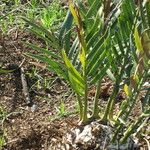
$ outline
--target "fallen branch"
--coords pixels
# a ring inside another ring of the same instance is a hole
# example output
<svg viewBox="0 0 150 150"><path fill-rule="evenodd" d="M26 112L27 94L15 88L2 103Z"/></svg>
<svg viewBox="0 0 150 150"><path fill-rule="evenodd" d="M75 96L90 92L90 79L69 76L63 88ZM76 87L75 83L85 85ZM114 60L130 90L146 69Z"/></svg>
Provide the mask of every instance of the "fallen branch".
<svg viewBox="0 0 150 150"><path fill-rule="evenodd" d="M21 78L23 91L24 97L25 95L26 102L28 106L32 106L32 99L31 101L29 93L27 83L25 76L24 70L23 67L20 68Z"/></svg>

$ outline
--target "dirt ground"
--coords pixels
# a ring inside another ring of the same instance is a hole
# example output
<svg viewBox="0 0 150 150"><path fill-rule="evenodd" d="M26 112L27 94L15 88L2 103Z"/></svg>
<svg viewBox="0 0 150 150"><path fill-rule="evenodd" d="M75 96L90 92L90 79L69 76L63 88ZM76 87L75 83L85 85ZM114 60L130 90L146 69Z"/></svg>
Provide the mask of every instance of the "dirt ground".
<svg viewBox="0 0 150 150"><path fill-rule="evenodd" d="M28 106L26 102L25 97L22 91L22 86L19 69L12 73L0 75L0 105L7 114L1 125L1 129L5 136L6 145L3 149L17 150L26 149L43 149L41 148L47 149L46 147L49 143L51 138L54 136L62 137L62 129L67 127L65 123L69 123L70 118L64 119L59 119L58 112L56 108L59 107L61 97L67 89L66 85L62 84L55 74L49 73L43 69L39 67L39 74L43 77L51 77L54 82L52 91L48 89L37 88L37 86L31 88L36 82L38 79L31 78L27 75L26 77L28 84L28 88L32 102L33 107L36 107L33 112L32 107ZM30 73L35 66L29 63L29 62L33 61L22 54L29 51L29 49L25 48L21 42L24 39L29 39L28 35L21 32L16 31L16 32L11 33L9 37L4 37L1 45L4 45L0 51L0 62L6 65L4 66L8 69L14 68L19 65L23 62L22 66L25 70L25 74ZM56 118L54 122L50 122L50 120ZM74 120L75 116L70 120ZM67 104L68 99L65 103Z"/></svg>

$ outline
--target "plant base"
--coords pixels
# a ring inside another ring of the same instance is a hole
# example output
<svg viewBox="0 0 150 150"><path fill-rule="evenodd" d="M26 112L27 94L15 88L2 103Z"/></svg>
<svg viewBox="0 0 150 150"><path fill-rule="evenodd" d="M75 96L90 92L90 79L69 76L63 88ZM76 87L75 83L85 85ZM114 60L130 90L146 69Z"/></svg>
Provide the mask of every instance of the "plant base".
<svg viewBox="0 0 150 150"><path fill-rule="evenodd" d="M79 126L75 128L74 128L68 133L64 136L61 145L59 142L59 148L67 150L89 150L87 149L96 150L100 150L104 149L111 150L119 150L117 149L123 150L130 149L134 149L134 143L132 139L130 137L126 143L122 145L116 144L110 144L113 132L114 129L111 126L102 124L98 121L94 121L84 126ZM117 141L116 142L117 144Z"/></svg>

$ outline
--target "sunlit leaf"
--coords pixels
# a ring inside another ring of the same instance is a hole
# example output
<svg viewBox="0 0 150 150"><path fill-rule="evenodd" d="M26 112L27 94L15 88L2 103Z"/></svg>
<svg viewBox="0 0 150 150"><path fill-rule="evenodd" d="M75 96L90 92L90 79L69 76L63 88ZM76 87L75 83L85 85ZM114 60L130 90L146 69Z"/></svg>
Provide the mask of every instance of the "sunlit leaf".
<svg viewBox="0 0 150 150"><path fill-rule="evenodd" d="M131 95L131 90L127 84L125 84L124 87L124 91L126 94L126 95L130 97Z"/></svg>
<svg viewBox="0 0 150 150"><path fill-rule="evenodd" d="M137 27L136 26L134 33L135 45L136 43L137 50L139 53L143 52L143 49L140 37L138 31Z"/></svg>
<svg viewBox="0 0 150 150"><path fill-rule="evenodd" d="M79 55L79 56L83 69L85 69L86 61L86 57L84 48L82 46L80 54Z"/></svg>
<svg viewBox="0 0 150 150"><path fill-rule="evenodd" d="M76 79L78 78L75 78L74 74L73 76L71 72L68 73L69 77L70 83L72 87L75 91L77 94L82 95L83 95L84 91L84 86L80 84L80 82Z"/></svg>
<svg viewBox="0 0 150 150"><path fill-rule="evenodd" d="M80 26L80 22L78 14L77 9L73 3L72 0L69 0L69 8L72 14L77 25Z"/></svg>
<svg viewBox="0 0 150 150"><path fill-rule="evenodd" d="M79 79L79 83L82 85L83 84L84 86L84 81L80 74L72 64L68 58L64 50L62 50L62 52L63 58L68 69L71 73L73 76L74 74L74 76L78 81Z"/></svg>

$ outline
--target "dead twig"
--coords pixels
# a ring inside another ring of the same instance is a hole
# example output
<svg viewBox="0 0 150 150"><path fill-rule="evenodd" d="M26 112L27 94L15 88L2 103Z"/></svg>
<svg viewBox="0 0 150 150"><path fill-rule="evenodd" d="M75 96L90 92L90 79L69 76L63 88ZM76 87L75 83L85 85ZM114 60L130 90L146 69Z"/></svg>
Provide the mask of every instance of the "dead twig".
<svg viewBox="0 0 150 150"><path fill-rule="evenodd" d="M22 83L23 93L25 97L27 105L30 106L32 105L32 99L31 101L29 93L27 83L25 76L24 70L22 66L20 69L21 75L21 79Z"/></svg>

